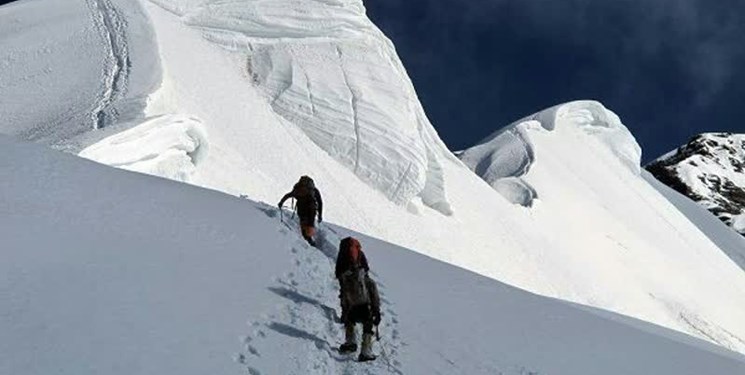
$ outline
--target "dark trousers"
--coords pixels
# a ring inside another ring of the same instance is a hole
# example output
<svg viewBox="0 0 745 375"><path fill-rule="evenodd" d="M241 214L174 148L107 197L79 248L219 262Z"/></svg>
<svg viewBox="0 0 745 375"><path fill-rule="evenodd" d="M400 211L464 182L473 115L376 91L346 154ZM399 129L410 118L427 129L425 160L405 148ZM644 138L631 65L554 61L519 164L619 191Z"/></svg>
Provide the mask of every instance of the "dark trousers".
<svg viewBox="0 0 745 375"><path fill-rule="evenodd" d="M372 313L369 305L364 305L362 306L358 306L350 309L346 309L342 305L342 322L347 326L351 325L353 326L357 323L361 323L363 326L363 333L373 334L373 324Z"/></svg>

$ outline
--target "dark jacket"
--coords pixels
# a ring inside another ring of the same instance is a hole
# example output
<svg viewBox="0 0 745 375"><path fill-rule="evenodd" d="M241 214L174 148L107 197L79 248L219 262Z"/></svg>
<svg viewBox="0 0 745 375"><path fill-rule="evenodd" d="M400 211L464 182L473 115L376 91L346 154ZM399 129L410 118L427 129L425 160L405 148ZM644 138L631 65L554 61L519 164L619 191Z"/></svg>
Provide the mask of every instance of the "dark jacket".
<svg viewBox="0 0 745 375"><path fill-rule="evenodd" d="M301 196L297 194L295 189L283 196L278 205L282 206L287 199L292 198L297 199L296 209L299 217L315 217L316 211L320 222L322 219L323 201L320 192L317 188L314 188L312 195Z"/></svg>

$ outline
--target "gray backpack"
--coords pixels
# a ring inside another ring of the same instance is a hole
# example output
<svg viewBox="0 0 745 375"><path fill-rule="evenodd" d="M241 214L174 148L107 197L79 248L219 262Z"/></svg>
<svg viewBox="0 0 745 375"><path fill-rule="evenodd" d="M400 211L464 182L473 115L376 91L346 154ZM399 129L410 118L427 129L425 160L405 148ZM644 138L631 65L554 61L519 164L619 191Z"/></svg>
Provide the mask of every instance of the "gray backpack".
<svg viewBox="0 0 745 375"><path fill-rule="evenodd" d="M360 306L367 305L371 302L366 283L366 271L362 268L353 268L343 273L340 278L341 284L341 288L342 300L346 307L350 309Z"/></svg>

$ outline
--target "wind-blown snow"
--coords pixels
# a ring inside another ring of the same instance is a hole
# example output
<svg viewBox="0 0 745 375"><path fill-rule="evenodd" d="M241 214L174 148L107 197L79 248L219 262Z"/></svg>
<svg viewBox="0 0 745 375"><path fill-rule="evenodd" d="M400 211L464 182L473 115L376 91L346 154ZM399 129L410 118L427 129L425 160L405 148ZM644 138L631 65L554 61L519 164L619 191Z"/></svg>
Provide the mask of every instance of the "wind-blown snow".
<svg viewBox="0 0 745 375"><path fill-rule="evenodd" d="M553 107L518 121L488 137L478 145L463 151L457 156L478 175L511 202L525 206L530 206L539 193L521 177L527 174L535 161L535 152L529 136L530 131L541 128L548 131L563 128L577 129L593 136L595 140L599 140L631 170L639 174L640 168L641 149L631 134L614 113L604 108L600 103L591 101L577 101Z"/></svg>
<svg viewBox="0 0 745 375"><path fill-rule="evenodd" d="M487 142L464 151L458 155L463 161L496 190L511 202L525 206L530 206L537 195L535 191L531 186L521 179L529 170L535 158L533 148L524 132L530 127L540 126L541 124L535 121L528 121L517 125L495 134L491 140Z"/></svg>
<svg viewBox="0 0 745 375"><path fill-rule="evenodd" d="M745 357L687 336L614 314L531 294L387 243L356 234L361 239L383 297L382 339L374 345L380 357L373 363L359 363L334 351L343 338L339 322L338 289L332 267L338 240L352 232L336 226L322 226L321 250L308 247L298 234L297 224L280 223L275 208L174 182L107 168L81 159L0 137L0 207L0 236L3 240L0 267L0 332L0 373L9 374L252 374L426 374L442 372L464 374L694 374L737 374L745 371Z"/></svg>
<svg viewBox="0 0 745 375"><path fill-rule="evenodd" d="M179 115L171 115L158 117L148 120L142 124L109 137L84 149L79 155L85 158L116 167L125 169L164 177L180 181L189 181L199 164L206 159L209 148L208 139L200 120L194 117Z"/></svg>

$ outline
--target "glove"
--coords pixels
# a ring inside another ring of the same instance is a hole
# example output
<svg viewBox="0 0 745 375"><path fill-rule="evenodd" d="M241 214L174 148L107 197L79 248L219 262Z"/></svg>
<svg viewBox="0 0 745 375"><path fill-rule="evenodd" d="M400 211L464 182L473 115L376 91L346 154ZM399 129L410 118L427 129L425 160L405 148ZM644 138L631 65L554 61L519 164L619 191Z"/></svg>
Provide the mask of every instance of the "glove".
<svg viewBox="0 0 745 375"><path fill-rule="evenodd" d="M377 326L380 324L381 320L381 316L380 312L375 312L373 316L373 323L376 327Z"/></svg>
<svg viewBox="0 0 745 375"><path fill-rule="evenodd" d="M319 215L318 217L318 221L320 224L323 220L321 215Z"/></svg>

